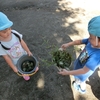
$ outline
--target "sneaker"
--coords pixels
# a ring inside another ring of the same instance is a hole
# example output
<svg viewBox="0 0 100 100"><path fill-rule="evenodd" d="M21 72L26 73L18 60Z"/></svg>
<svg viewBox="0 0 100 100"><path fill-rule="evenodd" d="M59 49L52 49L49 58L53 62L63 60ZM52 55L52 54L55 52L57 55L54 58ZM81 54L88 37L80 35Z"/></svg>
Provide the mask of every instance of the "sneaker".
<svg viewBox="0 0 100 100"><path fill-rule="evenodd" d="M24 80L28 81L29 79L30 81L30 76L26 75L23 75Z"/></svg>
<svg viewBox="0 0 100 100"><path fill-rule="evenodd" d="M82 94L83 94L87 91L86 90L82 90L79 84L78 86L75 82L74 80L72 84L74 88Z"/></svg>
<svg viewBox="0 0 100 100"><path fill-rule="evenodd" d="M85 94L86 90L82 90L79 84L79 90L78 90L81 94Z"/></svg>

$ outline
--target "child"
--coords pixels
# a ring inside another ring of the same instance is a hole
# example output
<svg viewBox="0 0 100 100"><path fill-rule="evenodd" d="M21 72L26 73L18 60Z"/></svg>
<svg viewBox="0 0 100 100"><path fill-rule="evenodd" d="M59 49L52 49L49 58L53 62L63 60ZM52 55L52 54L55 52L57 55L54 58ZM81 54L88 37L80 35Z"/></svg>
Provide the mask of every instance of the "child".
<svg viewBox="0 0 100 100"><path fill-rule="evenodd" d="M70 46L84 44L86 45L82 52L81 52L79 56L76 60L74 64L74 70L70 71L68 71L64 69L62 71L58 72L58 74L65 75L74 75L75 79L75 81L73 81L73 85L75 89L79 91L81 93L85 93L86 89L86 83L85 83L86 81L94 72L100 65L100 16L95 16L97 17L92 18L88 24L88 31L90 36L88 37L90 38L79 40L78 40L64 44L61 47L63 50Z"/></svg>
<svg viewBox="0 0 100 100"><path fill-rule="evenodd" d="M30 56L32 55L32 54L26 44L22 38L22 34L21 34L16 31L11 29L11 27L13 24L13 22L8 19L8 18L4 13L0 12L0 55L3 56L3 57L8 64L13 70L16 74L18 71L17 67L16 66L18 60L22 55L27 54ZM31 78L27 75L23 74L23 77L26 81L30 79Z"/></svg>

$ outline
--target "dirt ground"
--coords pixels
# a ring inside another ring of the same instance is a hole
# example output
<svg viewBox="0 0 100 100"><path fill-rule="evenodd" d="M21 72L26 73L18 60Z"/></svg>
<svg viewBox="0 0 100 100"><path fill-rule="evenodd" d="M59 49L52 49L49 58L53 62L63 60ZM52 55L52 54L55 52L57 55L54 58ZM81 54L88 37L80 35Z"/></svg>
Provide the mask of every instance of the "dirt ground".
<svg viewBox="0 0 100 100"><path fill-rule="evenodd" d="M9 0L0 0L0 11L1 11L8 15L8 16L14 23L13 27L12 28L23 34L23 38L28 45L28 46L33 54L37 59L39 62L39 70L35 75L31 76L31 80L27 82L21 77L17 75L11 70L2 57L0 57L0 100L100 100L100 78L99 80L100 75L100 71L98 68L97 70L87 81L87 89L86 94L83 95L74 90L71 84L73 80L73 76L62 76L57 74L58 70L54 64L53 66L50 62L52 61L51 51L58 47L58 48L64 43L77 39L88 37L87 26L88 21L93 17L100 14L100 6L99 8L100 1L98 0L93 1L87 0L76 0L78 1L72 0L15 0L17 1ZM72 47L68 48L68 50L71 54L73 58L73 62L75 60L79 53L79 49L83 47L81 46L74 46L76 47ZM73 67L73 63L71 67L72 69Z"/></svg>

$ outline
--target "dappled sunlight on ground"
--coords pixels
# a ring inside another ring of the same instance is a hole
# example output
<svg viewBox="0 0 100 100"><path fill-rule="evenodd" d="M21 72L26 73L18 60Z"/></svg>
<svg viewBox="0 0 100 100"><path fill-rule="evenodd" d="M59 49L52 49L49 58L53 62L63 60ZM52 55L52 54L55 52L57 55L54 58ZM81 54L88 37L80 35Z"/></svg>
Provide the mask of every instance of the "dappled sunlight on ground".
<svg viewBox="0 0 100 100"><path fill-rule="evenodd" d="M37 81L37 86L39 89L43 89L44 87L45 82L44 78L44 74L42 72L41 75L39 79Z"/></svg>
<svg viewBox="0 0 100 100"><path fill-rule="evenodd" d="M99 68L98 75L100 78L100 70Z"/></svg>
<svg viewBox="0 0 100 100"><path fill-rule="evenodd" d="M100 0L76 0L78 1L74 0L70 0L72 3L71 7L72 6L74 8L78 8L79 7L85 9L86 11L90 11L93 10L91 11L98 10L99 12L100 6ZM65 0L67 1L69 0Z"/></svg>
<svg viewBox="0 0 100 100"><path fill-rule="evenodd" d="M100 5L99 7L100 1L98 0L93 1L89 0L76 0L78 1L74 0L60 0L62 1L58 1L59 6L60 10L58 10L56 10L60 12L61 9L62 11L67 11L74 12L70 15L72 16L70 16L66 18L66 17L61 20L63 20L66 22L61 26L66 27L68 27L70 24L75 23L74 26L75 29L78 30L79 34L78 35L73 33L74 34L71 34L69 35L72 40L84 38L89 36L87 30L88 21L93 17L97 15L99 15L98 10L100 13ZM91 14L92 11L94 11L96 12Z"/></svg>

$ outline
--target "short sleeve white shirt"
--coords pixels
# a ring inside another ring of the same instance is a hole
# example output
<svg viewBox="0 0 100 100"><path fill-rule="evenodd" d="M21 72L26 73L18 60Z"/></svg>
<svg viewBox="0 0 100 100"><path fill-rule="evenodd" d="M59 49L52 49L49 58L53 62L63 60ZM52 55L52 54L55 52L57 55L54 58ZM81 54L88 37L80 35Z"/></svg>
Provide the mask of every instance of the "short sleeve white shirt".
<svg viewBox="0 0 100 100"><path fill-rule="evenodd" d="M16 33L16 35L17 33L22 40L22 34L21 34L14 30L11 31L14 32L10 35L12 35L12 37L10 41L4 42L6 41L1 41L2 45L6 46L4 47L10 48L10 50L5 50L0 44L0 55L9 55L9 56L12 60L14 64L16 64L19 58L24 54L26 54L25 50L23 49L20 43L19 38L15 36L13 33Z"/></svg>

